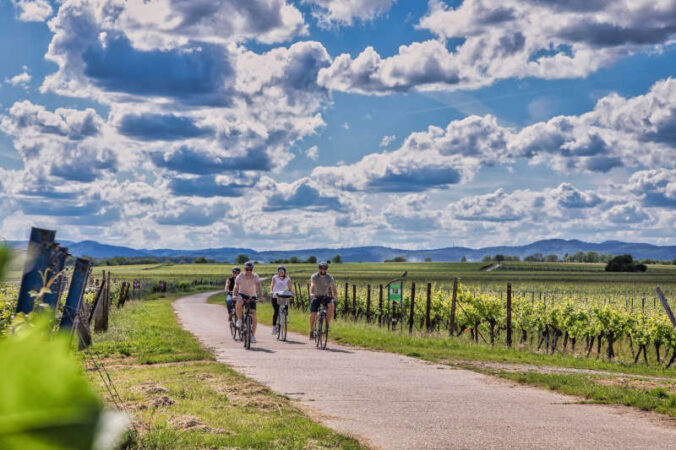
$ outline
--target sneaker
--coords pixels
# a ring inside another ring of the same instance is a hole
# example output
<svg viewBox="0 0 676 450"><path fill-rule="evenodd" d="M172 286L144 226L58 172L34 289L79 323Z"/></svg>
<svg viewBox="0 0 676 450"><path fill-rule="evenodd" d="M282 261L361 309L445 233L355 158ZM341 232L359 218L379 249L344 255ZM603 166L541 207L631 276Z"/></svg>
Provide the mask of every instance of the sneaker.
<svg viewBox="0 0 676 450"><path fill-rule="evenodd" d="M251 343L256 343L257 341L255 337L256 336L251 336Z"/></svg>
<svg viewBox="0 0 676 450"><path fill-rule="evenodd" d="M236 325L237 328L241 328L242 322L241 320L237 320Z"/></svg>
<svg viewBox="0 0 676 450"><path fill-rule="evenodd" d="M272 330L272 334L275 335L277 334L278 328L277 326L273 326Z"/></svg>

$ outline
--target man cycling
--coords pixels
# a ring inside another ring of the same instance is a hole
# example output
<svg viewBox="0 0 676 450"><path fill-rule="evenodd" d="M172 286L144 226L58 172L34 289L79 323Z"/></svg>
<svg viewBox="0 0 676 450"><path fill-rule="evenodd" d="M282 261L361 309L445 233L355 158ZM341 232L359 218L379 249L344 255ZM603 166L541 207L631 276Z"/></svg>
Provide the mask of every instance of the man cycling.
<svg viewBox="0 0 676 450"><path fill-rule="evenodd" d="M331 301L328 305L328 310L327 325L329 325L330 321L334 314L334 299L337 298L337 291L333 277L327 273L328 267L328 262L320 262L318 265L318 271L311 276L310 297L311 297L310 314L310 339L314 339L314 332L313 332L316 315L320 306L320 297L330 297Z"/></svg>
<svg viewBox="0 0 676 450"><path fill-rule="evenodd" d="M227 279L225 284L226 304L228 312L228 320L231 320L232 315L234 311L234 304L232 296L236 277L241 273L241 269L237 266L232 269L232 276Z"/></svg>
<svg viewBox="0 0 676 450"><path fill-rule="evenodd" d="M277 267L278 274L273 276L272 279L270 289L271 297L271 301L273 308L273 326L272 333L273 335L277 334L277 321L279 313L279 305L277 299L277 292L288 291L293 294L293 291L290 277L286 273L286 268L283 264Z"/></svg>
<svg viewBox="0 0 676 450"><path fill-rule="evenodd" d="M236 326L241 329L242 321L243 295L251 298L256 296L262 300L262 286L258 275L253 272L254 265L252 261L245 262L245 272L240 274L236 277L234 286L233 297L237 299L236 308L237 321ZM251 336L251 342L256 344L255 334L257 325L256 302L252 301L251 306L253 317Z"/></svg>

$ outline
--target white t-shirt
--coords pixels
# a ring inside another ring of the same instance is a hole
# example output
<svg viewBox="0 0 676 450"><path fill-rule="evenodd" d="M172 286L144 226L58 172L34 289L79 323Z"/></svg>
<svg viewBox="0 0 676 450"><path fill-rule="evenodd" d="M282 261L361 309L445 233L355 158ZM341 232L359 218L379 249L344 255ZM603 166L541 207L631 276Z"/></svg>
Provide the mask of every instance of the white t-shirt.
<svg viewBox="0 0 676 450"><path fill-rule="evenodd" d="M278 276L280 275L275 275L272 277L273 287L272 289L273 293L274 293L282 291L289 290L290 282L291 281L289 276L288 275L283 278L283 279Z"/></svg>

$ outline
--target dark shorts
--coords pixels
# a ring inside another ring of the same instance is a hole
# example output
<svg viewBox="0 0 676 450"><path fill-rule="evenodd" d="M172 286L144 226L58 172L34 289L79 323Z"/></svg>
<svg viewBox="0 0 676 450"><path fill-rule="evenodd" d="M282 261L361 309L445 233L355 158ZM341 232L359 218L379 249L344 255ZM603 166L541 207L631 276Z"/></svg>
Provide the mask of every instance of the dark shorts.
<svg viewBox="0 0 676 450"><path fill-rule="evenodd" d="M311 301L310 307L310 311L311 313L315 313L319 311L320 305L322 299L315 299ZM324 298L326 304L332 304L334 299L330 298Z"/></svg>
<svg viewBox="0 0 676 450"><path fill-rule="evenodd" d="M252 310L256 310L257 301L251 301L249 302L250 306L251 311ZM237 301L239 303L243 303L243 300L240 296Z"/></svg>

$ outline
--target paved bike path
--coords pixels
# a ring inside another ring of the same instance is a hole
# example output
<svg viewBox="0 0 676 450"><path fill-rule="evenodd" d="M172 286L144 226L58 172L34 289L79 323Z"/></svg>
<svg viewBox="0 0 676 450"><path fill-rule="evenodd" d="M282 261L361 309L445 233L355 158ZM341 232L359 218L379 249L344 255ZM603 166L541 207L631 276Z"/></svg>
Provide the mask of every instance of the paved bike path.
<svg viewBox="0 0 676 450"><path fill-rule="evenodd" d="M289 333L287 343L279 342L272 336L270 327L259 325L256 343L249 352L230 337L225 306L207 304L206 299L212 293L202 293L178 299L173 306L183 327L197 336L204 345L214 349L218 359L244 374L297 401L322 423L340 432L353 435L372 447L409 449L414 448L646 448L657 449L676 448L676 425L672 419L619 406L580 404L578 399L465 370L429 363L409 357L342 346L330 342L328 351L317 350L305 336Z"/></svg>

